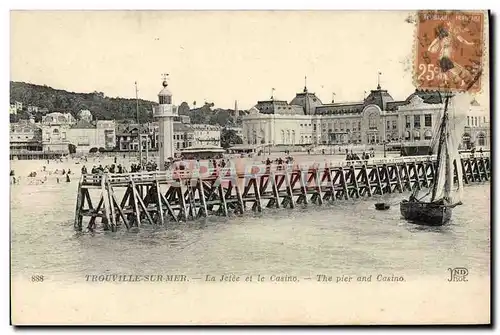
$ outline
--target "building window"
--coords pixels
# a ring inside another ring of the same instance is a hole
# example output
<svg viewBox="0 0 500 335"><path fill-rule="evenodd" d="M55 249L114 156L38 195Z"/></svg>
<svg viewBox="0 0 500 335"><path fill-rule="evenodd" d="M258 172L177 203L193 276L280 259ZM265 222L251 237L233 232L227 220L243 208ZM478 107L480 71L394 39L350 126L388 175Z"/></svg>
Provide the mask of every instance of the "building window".
<svg viewBox="0 0 500 335"><path fill-rule="evenodd" d="M429 130L427 130L424 134L424 138L425 140L429 140L432 139L432 132Z"/></svg>
<svg viewBox="0 0 500 335"><path fill-rule="evenodd" d="M397 129L397 122L398 121L394 120L392 122L392 128L393 130Z"/></svg>
<svg viewBox="0 0 500 335"><path fill-rule="evenodd" d="M476 121L478 121L478 117L475 117L475 126L478 126L478 122Z"/></svg>
<svg viewBox="0 0 500 335"><path fill-rule="evenodd" d="M420 115L414 115L414 128L420 128Z"/></svg>
<svg viewBox="0 0 500 335"><path fill-rule="evenodd" d="M486 123L486 119L484 115L483 118L483 123Z"/></svg>
<svg viewBox="0 0 500 335"><path fill-rule="evenodd" d="M170 96L160 96L159 99L159 103L162 104L171 104L171 101L172 97Z"/></svg>
<svg viewBox="0 0 500 335"><path fill-rule="evenodd" d="M482 133L481 132L478 136L478 145L481 146L485 146L485 135Z"/></svg>
<svg viewBox="0 0 500 335"><path fill-rule="evenodd" d="M368 120L369 122L369 129L377 129L377 123L376 116L374 115L370 115Z"/></svg>
<svg viewBox="0 0 500 335"><path fill-rule="evenodd" d="M467 116L467 125L470 126L470 116Z"/></svg>
<svg viewBox="0 0 500 335"><path fill-rule="evenodd" d="M316 124L314 124L313 127L313 131L316 131Z"/></svg>
<svg viewBox="0 0 500 335"><path fill-rule="evenodd" d="M387 125L386 128L387 129L389 130L391 125L391 122L389 121L387 121L386 124Z"/></svg>
<svg viewBox="0 0 500 335"><path fill-rule="evenodd" d="M410 128L411 126L411 119L409 115L406 115L405 118L405 128Z"/></svg>
<svg viewBox="0 0 500 335"><path fill-rule="evenodd" d="M420 141L420 132L417 130L415 130L414 133L414 140L418 141L419 139Z"/></svg>
<svg viewBox="0 0 500 335"><path fill-rule="evenodd" d="M359 120L358 125L358 131L361 131L361 123Z"/></svg>
<svg viewBox="0 0 500 335"><path fill-rule="evenodd" d="M432 116L431 114L427 114L423 117L425 118L424 121L425 127L432 127Z"/></svg>
<svg viewBox="0 0 500 335"><path fill-rule="evenodd" d="M411 132L407 131L405 133L405 140L410 140L410 133Z"/></svg>
<svg viewBox="0 0 500 335"><path fill-rule="evenodd" d="M340 130L343 131L344 129L344 122L340 122Z"/></svg>

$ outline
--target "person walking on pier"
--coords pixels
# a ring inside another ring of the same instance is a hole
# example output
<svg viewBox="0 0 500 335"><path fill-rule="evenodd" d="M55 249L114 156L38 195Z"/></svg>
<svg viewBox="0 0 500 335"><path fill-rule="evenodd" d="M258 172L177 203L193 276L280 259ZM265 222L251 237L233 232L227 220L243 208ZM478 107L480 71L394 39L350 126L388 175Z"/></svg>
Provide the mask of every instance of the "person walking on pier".
<svg viewBox="0 0 500 335"><path fill-rule="evenodd" d="M85 165L83 165L81 169L81 173L82 175L87 174L87 169Z"/></svg>

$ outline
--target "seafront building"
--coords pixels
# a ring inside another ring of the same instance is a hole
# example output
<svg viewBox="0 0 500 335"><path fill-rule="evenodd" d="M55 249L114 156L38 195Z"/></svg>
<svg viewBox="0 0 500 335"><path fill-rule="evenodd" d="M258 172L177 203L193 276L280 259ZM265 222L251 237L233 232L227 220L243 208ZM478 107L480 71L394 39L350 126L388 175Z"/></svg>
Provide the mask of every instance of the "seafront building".
<svg viewBox="0 0 500 335"><path fill-rule="evenodd" d="M389 93L378 85L376 89L371 91L361 102L336 102L324 103L306 87L290 101L272 99L260 101L244 115L240 116L242 120L242 127L225 127L234 131L243 139L243 145L296 146L361 144L408 143L423 145L429 144L436 133L438 120L444 105L438 92L417 90L404 100L395 101ZM80 110L77 121L70 113L47 113L38 124L32 119L10 124L10 141L11 155L41 155L45 153L69 154L70 151L83 154L96 151L136 152L140 150L156 151L160 150L160 127L158 121L145 124L121 123L110 120L101 120L93 121L92 113L87 110ZM171 103L173 132L171 142L174 154L192 147L220 147L221 127L215 125L191 124L189 117L176 115L179 108ZM461 142L461 149L480 148L490 148L490 119L488 109L482 106L474 99L471 103L464 125ZM21 102L10 105L11 112L23 107Z"/></svg>
<svg viewBox="0 0 500 335"><path fill-rule="evenodd" d="M367 97L358 102L340 102L323 103L315 93L309 92L307 86L290 101L271 99L257 102L255 106L250 109L249 114L242 117L243 125L243 143L249 145L334 145L357 144L377 144L395 142L403 143L408 142L423 144L431 141L437 131L436 126L444 105L438 92L417 90L406 99L401 101L395 101L389 93L379 85L375 90L371 90ZM462 147L470 147L473 143L477 146L489 146L489 112L474 100L471 103L469 124L463 132Z"/></svg>
<svg viewBox="0 0 500 335"><path fill-rule="evenodd" d="M88 153L93 148L97 148L97 150L104 150L108 151L114 149L116 145L116 139L115 120L99 120L95 122L90 122L85 119L81 119L68 130L68 142L76 146L76 152L81 153Z"/></svg>
<svg viewBox="0 0 500 335"><path fill-rule="evenodd" d="M21 120L17 123L10 123L10 155L26 155L30 153L41 153L43 149L42 146L42 129L37 125L32 117L30 120Z"/></svg>
<svg viewBox="0 0 500 335"><path fill-rule="evenodd" d="M193 133L194 146L198 147L207 146L215 146L220 147L221 127L217 125L195 124L191 124L191 128L194 134Z"/></svg>

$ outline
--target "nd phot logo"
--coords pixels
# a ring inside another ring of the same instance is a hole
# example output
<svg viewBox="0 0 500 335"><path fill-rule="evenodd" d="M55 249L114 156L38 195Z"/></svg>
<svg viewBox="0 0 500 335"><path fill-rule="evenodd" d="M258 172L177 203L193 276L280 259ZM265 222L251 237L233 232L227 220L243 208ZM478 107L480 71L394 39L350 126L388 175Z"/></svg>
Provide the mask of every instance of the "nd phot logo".
<svg viewBox="0 0 500 335"><path fill-rule="evenodd" d="M468 269L463 267L458 267L454 268L447 268L450 273L450 278L447 280L450 282L468 282L467 277L469 273Z"/></svg>

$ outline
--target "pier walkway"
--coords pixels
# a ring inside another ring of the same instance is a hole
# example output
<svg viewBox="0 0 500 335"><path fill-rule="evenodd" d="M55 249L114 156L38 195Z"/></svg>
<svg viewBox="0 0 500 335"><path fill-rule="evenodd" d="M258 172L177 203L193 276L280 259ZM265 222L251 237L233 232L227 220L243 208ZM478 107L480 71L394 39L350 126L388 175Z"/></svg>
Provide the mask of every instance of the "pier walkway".
<svg viewBox="0 0 500 335"><path fill-rule="evenodd" d="M100 219L103 229L116 231L119 226L123 225L128 229L146 224L151 225L164 225L174 222L183 222L213 215L229 216L242 214L248 210L261 211L265 208L293 208L298 205L307 204L319 205L344 199L364 197L427 188L432 184L437 163L435 156L416 156L352 162L328 162L309 164L269 165L250 165L239 168L232 167L213 169L202 166L196 169L119 174L84 174L79 182L75 213L74 225L76 230L82 230L84 217L89 218L87 225L88 230L97 230L97 219ZM462 154L461 167L465 184L488 181L491 177L491 164L489 154L474 155Z"/></svg>

